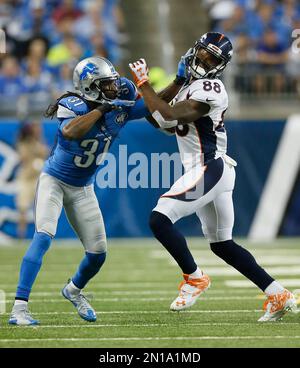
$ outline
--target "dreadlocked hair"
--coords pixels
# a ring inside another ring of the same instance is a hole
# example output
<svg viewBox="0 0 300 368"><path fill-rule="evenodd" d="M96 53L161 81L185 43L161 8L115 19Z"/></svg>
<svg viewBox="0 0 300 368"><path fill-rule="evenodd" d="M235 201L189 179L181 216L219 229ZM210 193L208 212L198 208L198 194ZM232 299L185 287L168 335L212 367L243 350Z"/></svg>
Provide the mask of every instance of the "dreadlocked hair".
<svg viewBox="0 0 300 368"><path fill-rule="evenodd" d="M56 113L58 109L59 103L60 100L64 98L73 96L81 98L83 97L74 92L66 91L68 92L62 95L62 96L58 98L54 104L50 104L44 114L44 117L53 119L53 118Z"/></svg>

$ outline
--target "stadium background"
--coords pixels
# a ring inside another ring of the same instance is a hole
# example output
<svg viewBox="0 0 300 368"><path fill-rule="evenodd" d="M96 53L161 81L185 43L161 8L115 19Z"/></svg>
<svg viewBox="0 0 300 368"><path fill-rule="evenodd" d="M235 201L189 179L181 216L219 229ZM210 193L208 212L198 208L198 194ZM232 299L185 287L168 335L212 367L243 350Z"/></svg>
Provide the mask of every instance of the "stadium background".
<svg viewBox="0 0 300 368"><path fill-rule="evenodd" d="M48 104L67 90L72 89L71 78L73 66L81 59L95 53L109 58L117 67L120 73L129 77L128 62L144 56L151 67L151 80L158 90L171 80L180 56L189 48L200 35L210 29L224 32L232 39L236 52L232 62L224 76L230 99L230 106L225 120L229 138L229 154L238 161L236 187L234 195L236 220L234 231L235 235L257 237L264 235L254 225L259 218L265 227L272 227L270 238L279 235L300 235L300 221L299 214L300 188L298 176L299 156L297 151L284 151L284 161L287 166L294 162L292 173L277 180L269 179L272 171L281 170L281 164L274 159L284 143L285 147L292 147L298 140L297 134L286 135L291 118L296 117L299 110L300 76L300 55L292 52L292 30L300 27L300 7L298 1L290 0L235 0L207 1L189 0L188 4L179 0L122 1L114 0L81 0L49 1L37 0L9 1L1 0L0 5L0 26L6 33L6 53L1 55L0 86L0 241L5 244L15 238L18 215L15 204L16 183L15 178L19 165L15 147L19 129L24 122L39 118L43 131L43 138L50 148L55 142L56 122L43 120L42 114ZM109 237L138 237L151 236L148 226L148 217L159 196L166 189L100 189L96 187ZM138 121L128 124L112 148L117 157L118 144L127 144L128 153L143 152L149 157L152 152L177 152L175 138L167 137L157 132L147 123ZM192 217L181 221L178 225L189 236L201 236L201 230L196 218ZM286 185L289 189L277 210L277 217L271 224L267 215L271 212L279 194ZM57 237L68 238L74 235L63 214L59 225ZM27 237L31 237L34 231L32 211L28 211L28 218L31 223L28 228ZM267 183L274 194L261 204Z"/></svg>

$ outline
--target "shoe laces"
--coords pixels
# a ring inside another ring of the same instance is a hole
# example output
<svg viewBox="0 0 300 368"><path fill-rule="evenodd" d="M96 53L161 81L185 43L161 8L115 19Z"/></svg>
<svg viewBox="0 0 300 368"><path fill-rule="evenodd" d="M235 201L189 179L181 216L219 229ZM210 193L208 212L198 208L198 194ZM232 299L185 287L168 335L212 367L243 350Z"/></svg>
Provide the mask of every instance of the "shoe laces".
<svg viewBox="0 0 300 368"><path fill-rule="evenodd" d="M25 305L23 306L18 306L18 308L14 309L12 313L12 316L16 316L19 313L23 313L25 318L28 319L33 319L33 317L32 317L27 305L25 307Z"/></svg>
<svg viewBox="0 0 300 368"><path fill-rule="evenodd" d="M182 286L186 284L193 286L193 287L202 288L202 286L205 287L207 282L206 278L204 278L204 274L201 278L193 279L189 279L189 275L185 275L184 273L184 280L180 283L178 288L181 289Z"/></svg>
<svg viewBox="0 0 300 368"><path fill-rule="evenodd" d="M76 297L76 302L79 304L77 304L80 310L84 312L88 312L87 311L92 309L90 305L88 300L83 294L79 293Z"/></svg>

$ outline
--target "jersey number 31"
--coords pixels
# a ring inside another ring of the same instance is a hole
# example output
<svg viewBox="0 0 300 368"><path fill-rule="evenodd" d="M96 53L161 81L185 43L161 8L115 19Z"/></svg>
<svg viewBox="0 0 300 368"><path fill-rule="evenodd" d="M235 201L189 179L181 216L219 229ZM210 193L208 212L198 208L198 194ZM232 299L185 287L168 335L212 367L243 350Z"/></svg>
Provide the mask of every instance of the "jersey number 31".
<svg viewBox="0 0 300 368"><path fill-rule="evenodd" d="M91 166L95 161L96 157L96 153L98 149L99 145L99 141L96 139L86 139L81 142L80 147L85 148L89 148L83 152L84 157L77 155L74 158L74 164L78 167L83 168L87 168ZM103 159L105 154L108 150L111 142L110 139L106 138L106 142L103 150L97 157L96 165L100 165Z"/></svg>

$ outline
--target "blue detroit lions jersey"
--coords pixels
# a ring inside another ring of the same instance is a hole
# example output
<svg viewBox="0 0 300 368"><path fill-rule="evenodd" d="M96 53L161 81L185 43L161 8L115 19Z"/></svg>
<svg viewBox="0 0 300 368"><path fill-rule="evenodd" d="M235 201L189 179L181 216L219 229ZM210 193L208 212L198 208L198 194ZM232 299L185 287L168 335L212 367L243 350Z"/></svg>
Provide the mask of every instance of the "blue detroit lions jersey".
<svg viewBox="0 0 300 368"><path fill-rule="evenodd" d="M86 114L92 110L84 99L74 96L70 96L60 100L57 114L57 118L59 122L59 127L57 135L57 142L44 166L43 171L70 185L77 186L85 186L93 183L95 174L98 167L103 160L107 151L115 139L104 126L106 120L119 124L120 128L124 127L129 120L139 119L150 114L145 105L143 99L138 99L133 107L123 107L121 112L114 110L106 114L88 131L84 137L76 140L68 140L62 135L62 130L65 125L78 116ZM135 100L138 96L135 86L131 81L125 78L120 78L119 83L119 93L118 98L125 100Z"/></svg>

